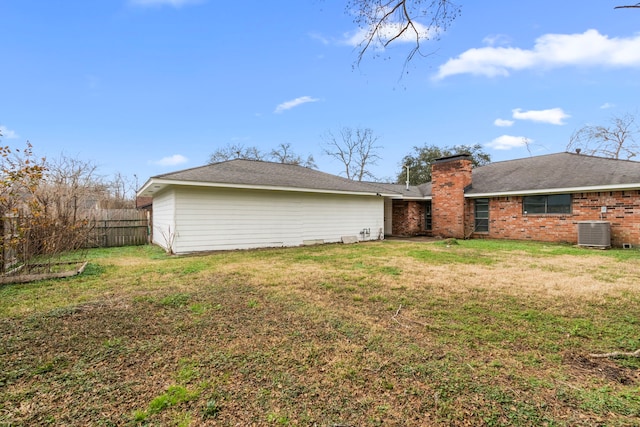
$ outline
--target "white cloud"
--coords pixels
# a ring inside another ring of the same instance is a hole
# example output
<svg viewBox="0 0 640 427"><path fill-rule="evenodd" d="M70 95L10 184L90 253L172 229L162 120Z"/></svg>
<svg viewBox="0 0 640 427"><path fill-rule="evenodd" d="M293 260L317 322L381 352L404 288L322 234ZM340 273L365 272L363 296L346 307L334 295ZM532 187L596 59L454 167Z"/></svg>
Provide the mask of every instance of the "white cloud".
<svg viewBox="0 0 640 427"><path fill-rule="evenodd" d="M523 111L519 108L512 110L514 120L515 119L522 120L526 120L557 125L565 125L564 119L571 117L560 108L555 108L543 110L535 110Z"/></svg>
<svg viewBox="0 0 640 427"><path fill-rule="evenodd" d="M494 121L494 125L500 127L508 127L512 126L515 122L513 120L501 119L499 118Z"/></svg>
<svg viewBox="0 0 640 427"><path fill-rule="evenodd" d="M503 135L485 144L485 146L498 150L508 150L528 145L534 141L530 139L522 136Z"/></svg>
<svg viewBox="0 0 640 427"><path fill-rule="evenodd" d="M607 102L600 106L600 109L608 109L616 107L614 106L616 105L608 102Z"/></svg>
<svg viewBox="0 0 640 427"><path fill-rule="evenodd" d="M513 71L528 69L549 69L572 66L595 67L621 67L640 68L640 34L626 38L610 37L592 29L578 34L547 34L540 37L536 40L533 48L528 50L514 47L487 47L470 49L440 66L435 78L439 79L458 74L470 74L490 77L501 76L507 76Z"/></svg>
<svg viewBox="0 0 640 427"><path fill-rule="evenodd" d="M166 5L171 6L178 8L190 4L194 4L202 2L204 0L130 0L130 3L136 6L162 6Z"/></svg>
<svg viewBox="0 0 640 427"><path fill-rule="evenodd" d="M304 96L288 101L284 102L278 105L273 112L278 114L290 109L294 108L300 105L307 103L316 102L320 100L309 96Z"/></svg>
<svg viewBox="0 0 640 427"><path fill-rule="evenodd" d="M6 126L0 125L0 134L2 138L11 139L15 139L19 138L19 135L14 131L7 128Z"/></svg>
<svg viewBox="0 0 640 427"><path fill-rule="evenodd" d="M492 35L488 36L483 39L483 43L484 43L489 46L504 45L510 44L509 43L509 37L505 35L501 34L495 34L497 35Z"/></svg>
<svg viewBox="0 0 640 427"><path fill-rule="evenodd" d="M309 33L309 37L314 40L318 41L322 44L324 45L328 45L332 42L330 40L321 34L320 33L312 32L313 33Z"/></svg>
<svg viewBox="0 0 640 427"><path fill-rule="evenodd" d="M157 161L151 163L163 166L174 166L186 163L188 162L188 158L184 156L179 154L176 154L171 156L165 157Z"/></svg>

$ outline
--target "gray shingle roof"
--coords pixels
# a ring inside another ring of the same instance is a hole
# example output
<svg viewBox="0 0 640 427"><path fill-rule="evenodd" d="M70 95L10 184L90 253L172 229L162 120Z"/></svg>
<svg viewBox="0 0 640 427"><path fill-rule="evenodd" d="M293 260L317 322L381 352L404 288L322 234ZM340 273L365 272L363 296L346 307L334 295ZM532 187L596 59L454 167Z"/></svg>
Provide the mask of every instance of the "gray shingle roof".
<svg viewBox="0 0 640 427"><path fill-rule="evenodd" d="M473 169L472 174L472 186L464 193L471 196L475 194L526 193L531 193L539 190L546 191L555 189L559 190L576 188L628 186L632 185L636 188L640 188L640 162L611 159L565 152L493 163ZM410 188L411 195L420 194L425 197L430 197L432 191L431 182Z"/></svg>
<svg viewBox="0 0 640 427"><path fill-rule="evenodd" d="M473 169L472 174L472 187L465 192L470 196L484 194L517 193L531 193L537 190L546 191L581 188L615 188L615 186L640 188L640 162L611 159L571 153L558 153L520 159L497 162ZM389 195L409 199L431 198L431 182L416 186L411 186L407 191L404 184L388 184L368 182L359 182L300 166L287 164L246 160L232 160L155 176L150 179L140 192L139 196L151 196L155 191L150 184L160 182L204 184L215 184L237 186L289 188L293 189Z"/></svg>
<svg viewBox="0 0 640 427"><path fill-rule="evenodd" d="M626 186L636 184L640 189L640 162L613 159L570 153L553 154L492 163L481 167L475 168L472 173L472 188L466 194L500 193L507 192L531 192L539 190L613 186Z"/></svg>
<svg viewBox="0 0 640 427"><path fill-rule="evenodd" d="M269 162L237 159L155 176L149 181L169 181L259 187L271 187L335 191L341 192L378 194L381 189L367 183L355 181L304 167L295 165Z"/></svg>
<svg viewBox="0 0 640 427"><path fill-rule="evenodd" d="M398 198L399 197L408 199L415 198L424 198L425 194L422 190L422 186L409 186L408 191L405 184L383 183L371 182L367 184L369 184L378 188L380 192L396 194Z"/></svg>

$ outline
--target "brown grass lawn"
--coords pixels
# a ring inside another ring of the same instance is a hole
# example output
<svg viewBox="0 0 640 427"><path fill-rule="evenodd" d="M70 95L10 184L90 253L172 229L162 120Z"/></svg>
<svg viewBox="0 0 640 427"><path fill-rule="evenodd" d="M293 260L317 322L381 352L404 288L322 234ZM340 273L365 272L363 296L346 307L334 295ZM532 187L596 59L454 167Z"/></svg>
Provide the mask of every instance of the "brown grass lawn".
<svg viewBox="0 0 640 427"><path fill-rule="evenodd" d="M553 426L640 426L640 357L598 358L590 354L640 349L640 253L636 250L597 251L549 244L479 241L415 242L387 241L361 244L215 253L200 256L168 257L153 246L90 251L88 268L77 278L0 286L0 426L65 425L272 426Z"/></svg>

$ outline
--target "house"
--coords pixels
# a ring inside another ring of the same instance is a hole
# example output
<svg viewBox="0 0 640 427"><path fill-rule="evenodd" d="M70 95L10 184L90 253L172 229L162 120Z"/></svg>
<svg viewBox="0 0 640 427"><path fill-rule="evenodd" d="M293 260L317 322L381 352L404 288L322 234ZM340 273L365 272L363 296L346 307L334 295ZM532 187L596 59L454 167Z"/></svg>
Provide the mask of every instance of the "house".
<svg viewBox="0 0 640 427"><path fill-rule="evenodd" d="M382 238L384 234L384 191L374 186L295 165L247 160L233 160L151 177L138 192L138 197L152 197L152 241L170 251L177 253L217 250L289 246L329 242L370 240Z"/></svg>
<svg viewBox="0 0 640 427"><path fill-rule="evenodd" d="M137 196L153 198L153 242L176 253L226 249L290 246L328 242L373 240L392 235L428 235L440 237L510 239L578 243L578 231L582 224L606 224L611 246L640 247L640 162L610 159L570 153L559 153L493 163L473 169L470 156L463 154L436 160L432 166L432 182L416 186L358 182L295 165L245 160L234 160L152 177L143 186Z"/></svg>
<svg viewBox="0 0 640 427"><path fill-rule="evenodd" d="M469 155L458 155L436 160L432 166L432 182L415 188L412 196L392 199L392 233L428 234L441 237L510 239L578 243L578 229L581 223L608 223L611 245L619 247L640 247L640 162L596 157L571 153L558 153L493 163L473 169Z"/></svg>

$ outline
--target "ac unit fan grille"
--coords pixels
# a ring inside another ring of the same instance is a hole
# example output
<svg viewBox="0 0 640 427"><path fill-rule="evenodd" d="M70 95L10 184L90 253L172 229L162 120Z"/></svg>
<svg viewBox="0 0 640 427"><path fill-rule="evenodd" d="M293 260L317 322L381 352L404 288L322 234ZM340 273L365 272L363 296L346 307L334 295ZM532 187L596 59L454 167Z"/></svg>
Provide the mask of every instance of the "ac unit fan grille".
<svg viewBox="0 0 640 427"><path fill-rule="evenodd" d="M578 246L603 247L611 247L610 228L610 223L605 221L584 221L578 223Z"/></svg>

